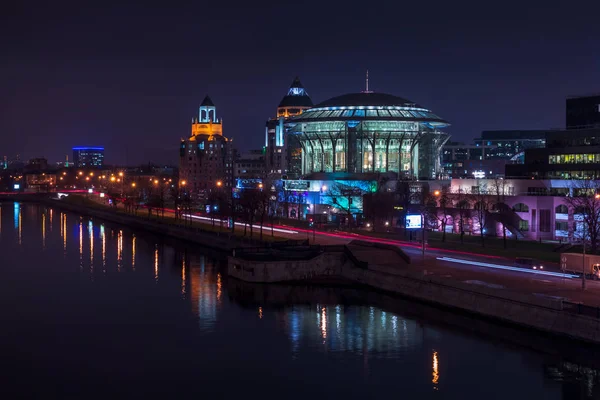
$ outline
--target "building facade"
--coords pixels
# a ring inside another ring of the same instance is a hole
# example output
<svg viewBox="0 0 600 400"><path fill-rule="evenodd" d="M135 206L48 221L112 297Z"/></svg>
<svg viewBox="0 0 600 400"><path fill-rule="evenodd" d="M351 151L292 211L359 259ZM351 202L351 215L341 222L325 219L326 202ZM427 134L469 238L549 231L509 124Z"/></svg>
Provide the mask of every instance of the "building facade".
<svg viewBox="0 0 600 400"><path fill-rule="evenodd" d="M546 144L546 137L549 130L498 130L494 131L483 131L480 138L474 140L476 146L481 147L486 147L484 159L497 159L510 160L518 162L518 159L526 149L535 148L543 148Z"/></svg>
<svg viewBox="0 0 600 400"><path fill-rule="evenodd" d="M600 94L594 94L596 95L572 97L566 99L566 129L585 129L597 127L600 127Z"/></svg>
<svg viewBox="0 0 600 400"><path fill-rule="evenodd" d="M265 137L265 170L268 175L275 177L298 177L301 173L302 150L299 142L294 136L290 136L288 126L284 123L290 118L299 115L306 110L313 106L313 102L297 76L290 86L287 93L282 99L279 104L276 111L276 117L268 120L266 124Z"/></svg>
<svg viewBox="0 0 600 400"><path fill-rule="evenodd" d="M73 165L78 168L83 167L102 167L104 164L104 147L73 147Z"/></svg>
<svg viewBox="0 0 600 400"><path fill-rule="evenodd" d="M252 150L237 157L234 162L234 177L237 179L259 179L265 177L265 152L263 148L258 150Z"/></svg>
<svg viewBox="0 0 600 400"><path fill-rule="evenodd" d="M181 140L180 145L179 180L179 184L194 197L198 199L205 199L210 192L219 188L231 188L233 184L234 154L231 140L223 136L222 123L217 117L215 105L207 95L199 108L199 117L192 120L191 129L191 137Z"/></svg>
<svg viewBox="0 0 600 400"><path fill-rule="evenodd" d="M398 178L436 179L442 172L440 154L443 146L449 138L448 134L440 130L450 125L429 110L408 100L392 95L365 91L340 96L327 100L286 121L290 131L299 141L302 151L302 175L318 172L374 173L389 172L397 173Z"/></svg>

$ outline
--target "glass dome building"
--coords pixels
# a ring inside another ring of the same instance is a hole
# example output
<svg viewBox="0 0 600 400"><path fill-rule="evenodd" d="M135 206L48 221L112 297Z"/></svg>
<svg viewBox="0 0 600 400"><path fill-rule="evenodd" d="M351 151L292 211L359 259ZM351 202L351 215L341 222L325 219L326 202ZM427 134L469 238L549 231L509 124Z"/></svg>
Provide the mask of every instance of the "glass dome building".
<svg viewBox="0 0 600 400"><path fill-rule="evenodd" d="M450 124L426 108L400 97L382 93L368 92L339 95L323 102L287 120L288 132L297 137L302 148L302 174L306 175L317 172L334 173L397 173L399 178L435 179L441 172L441 148L451 135L440 131Z"/></svg>

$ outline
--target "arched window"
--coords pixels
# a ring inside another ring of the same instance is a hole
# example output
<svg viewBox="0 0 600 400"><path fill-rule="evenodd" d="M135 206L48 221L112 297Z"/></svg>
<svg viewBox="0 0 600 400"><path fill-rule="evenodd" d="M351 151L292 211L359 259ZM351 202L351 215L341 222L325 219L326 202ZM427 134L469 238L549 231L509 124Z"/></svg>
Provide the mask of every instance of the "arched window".
<svg viewBox="0 0 600 400"><path fill-rule="evenodd" d="M568 207L566 205L562 204L555 208L555 212L558 213L564 214L568 214Z"/></svg>
<svg viewBox="0 0 600 400"><path fill-rule="evenodd" d="M518 212L529 212L529 208L526 204L522 203L518 203L513 206L513 211Z"/></svg>

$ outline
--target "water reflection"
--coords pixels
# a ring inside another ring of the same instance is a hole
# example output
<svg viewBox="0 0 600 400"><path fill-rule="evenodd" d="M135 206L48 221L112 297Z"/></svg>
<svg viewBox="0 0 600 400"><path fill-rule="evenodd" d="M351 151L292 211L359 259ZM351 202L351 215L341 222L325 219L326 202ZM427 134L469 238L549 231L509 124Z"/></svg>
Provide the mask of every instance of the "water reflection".
<svg viewBox="0 0 600 400"><path fill-rule="evenodd" d="M93 224L91 220L88 223L88 231L90 246L89 251L90 249L90 270L91 278L93 281L94 271L94 243Z"/></svg>
<svg viewBox="0 0 600 400"><path fill-rule="evenodd" d="M439 381L439 369L438 354L435 350L433 353L432 378L432 382L434 390L438 389L437 385Z"/></svg>
<svg viewBox="0 0 600 400"><path fill-rule="evenodd" d="M136 236L134 235L132 235L132 260L131 267L132 265L132 270L135 271L135 266L136 248Z"/></svg>
<svg viewBox="0 0 600 400"><path fill-rule="evenodd" d="M273 369L314 382L327 374L358 392L366 382L374 397L386 389L405 390L406 398L429 398L427 394L437 390L449 398L470 398L457 396L457 387L476 380L483 388L481 398L492 398L513 392L494 381L500 377L524 378L518 384L529 384L529 393L545 390L543 394L528 398L555 398L562 390L563 398L597 397L600 371L560 361L552 363L538 354L525 349L505 346L501 342L477 337L428 322L406 313L423 306L395 299L389 304L384 296L350 289L278 285L274 286L248 284L230 279L215 260L191 247L171 246L153 237L132 235L126 228L111 230L111 224L98 223L72 214L60 213L60 230L52 230L52 210L32 215L26 205L14 209L10 206L0 208L0 231L5 223L0 249L8 255L20 228L26 243L39 243L40 227L44 251L36 263L28 259L28 268L43 267L44 279L55 280L38 286L45 290L39 298L26 305L33 308L55 290L59 290L68 307L65 313L70 318L77 315L93 325L100 320L104 323L100 338L95 328L80 327L95 345L112 333L111 321L126 321L118 327L128 334L120 336L124 351L136 346L134 354L148 354L148 359L161 359L174 352L174 358L195 360L190 364L182 364L181 370L210 370L205 362L222 359L222 349L227 349L228 362L237 362L252 379L256 378L248 361L250 353L261 375ZM66 307L47 307L48 318L55 318ZM66 246L69 234L74 241L79 235L79 248ZM48 254L62 251L66 260L55 261ZM178 345L153 346L165 338ZM27 272L27 278L35 282L42 274ZM146 321L169 329L147 329ZM106 371L116 367L112 356L112 352ZM494 375L480 367L493 364ZM101 351L93 350L89 355L102 359ZM87 279L71 280L71 275L82 276ZM155 340L139 340L144 334ZM39 244L30 251L41 253ZM7 268L3 257L0 268ZM23 349L30 345L23 339ZM78 251L80 268L76 268ZM66 351L59 356L71 357ZM89 260L89 269L82 266ZM122 274L113 274L116 267ZM120 345L111 343L106 348Z"/></svg>
<svg viewBox="0 0 600 400"><path fill-rule="evenodd" d="M105 227L103 223L100 227L100 231L102 242L102 270L105 275L106 273L106 238Z"/></svg>

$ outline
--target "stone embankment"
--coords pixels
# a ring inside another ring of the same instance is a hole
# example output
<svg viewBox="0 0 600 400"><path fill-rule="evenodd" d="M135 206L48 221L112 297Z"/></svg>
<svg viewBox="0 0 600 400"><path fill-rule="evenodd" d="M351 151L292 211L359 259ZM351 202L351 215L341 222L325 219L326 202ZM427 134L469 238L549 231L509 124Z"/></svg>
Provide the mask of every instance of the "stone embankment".
<svg viewBox="0 0 600 400"><path fill-rule="evenodd" d="M375 247L353 242L347 246L324 249L313 254L306 250L304 256L294 259L269 256L266 250L264 254L248 254L244 252L228 259L228 271L231 276L248 282L263 283L315 281L326 279L330 282L350 282L387 292L509 323L531 328L550 333L595 343L600 343L600 318L580 314L560 298L543 297L478 285L474 285L447 278L429 276L423 271L418 273L402 267L407 266L407 257L400 255L397 248ZM364 260L386 259L385 265L372 265ZM388 252L383 257L380 253L376 259L373 252Z"/></svg>

